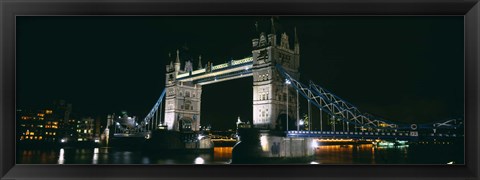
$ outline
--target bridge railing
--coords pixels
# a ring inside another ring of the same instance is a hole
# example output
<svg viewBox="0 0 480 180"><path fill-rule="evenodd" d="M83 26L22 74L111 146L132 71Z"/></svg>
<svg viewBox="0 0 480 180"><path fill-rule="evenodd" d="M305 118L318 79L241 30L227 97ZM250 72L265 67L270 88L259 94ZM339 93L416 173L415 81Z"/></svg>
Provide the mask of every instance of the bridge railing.
<svg viewBox="0 0 480 180"><path fill-rule="evenodd" d="M409 132L354 132L334 131L288 131L286 136L295 137L349 137L353 138L360 137L365 137L372 138L370 137L385 138L397 138L399 139L407 137L414 138L457 138L462 136L455 133L425 133L419 134L415 131Z"/></svg>

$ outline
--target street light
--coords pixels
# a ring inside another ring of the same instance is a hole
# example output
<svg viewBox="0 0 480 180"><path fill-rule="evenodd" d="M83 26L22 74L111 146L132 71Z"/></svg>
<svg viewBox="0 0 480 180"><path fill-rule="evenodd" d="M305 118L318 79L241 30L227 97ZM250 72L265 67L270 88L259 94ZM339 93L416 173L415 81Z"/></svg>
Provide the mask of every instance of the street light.
<svg viewBox="0 0 480 180"><path fill-rule="evenodd" d="M117 133L116 129L118 128L116 127L120 125L120 123L118 122L116 122L115 129L114 128L114 133Z"/></svg>
<svg viewBox="0 0 480 180"><path fill-rule="evenodd" d="M289 119L288 114L288 103L289 105L288 98L289 100L288 96L289 92L288 94L288 85L292 84L291 83L291 81L287 79L285 79L286 89L287 93L286 102L286 112L287 110L286 114L287 116L286 123L286 127L287 133L289 128L288 125L289 124L288 117Z"/></svg>

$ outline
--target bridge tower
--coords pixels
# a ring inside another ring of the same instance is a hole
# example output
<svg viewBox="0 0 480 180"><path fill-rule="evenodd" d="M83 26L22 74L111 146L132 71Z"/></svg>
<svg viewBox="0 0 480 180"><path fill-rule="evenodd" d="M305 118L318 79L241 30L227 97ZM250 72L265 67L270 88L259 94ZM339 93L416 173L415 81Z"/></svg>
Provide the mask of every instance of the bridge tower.
<svg viewBox="0 0 480 180"><path fill-rule="evenodd" d="M176 53L175 64L171 60L170 65L166 66L166 83L165 112L165 116L164 124L168 126L168 130L181 131L198 131L200 128L200 116L201 94L202 90L201 85L195 84L191 82L183 82L177 81L178 74L187 72L192 73L192 64L190 61L186 61L185 67L182 72L179 51L178 49Z"/></svg>
<svg viewBox="0 0 480 180"><path fill-rule="evenodd" d="M287 71L294 76L297 80L300 74L298 73L300 54L299 56L299 45L295 27L294 48L290 48L289 37L284 31L280 36L280 42L278 45L274 21L272 17L271 24L271 33L267 35L263 32L260 33L259 37L252 40L253 51L252 49L253 63L252 69L253 77L253 123L255 127L269 129L286 130L287 115L288 113L288 125L289 129L296 129L297 113L297 107L296 94L293 88L288 85L276 69L276 64L280 64ZM287 106L287 93L288 95L288 109Z"/></svg>

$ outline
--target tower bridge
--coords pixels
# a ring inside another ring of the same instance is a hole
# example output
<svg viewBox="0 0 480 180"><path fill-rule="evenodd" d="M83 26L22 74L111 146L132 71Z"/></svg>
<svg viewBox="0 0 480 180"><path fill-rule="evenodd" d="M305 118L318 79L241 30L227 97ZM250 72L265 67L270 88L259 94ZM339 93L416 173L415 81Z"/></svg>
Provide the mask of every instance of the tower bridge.
<svg viewBox="0 0 480 180"><path fill-rule="evenodd" d="M299 81L300 77L300 45L295 28L293 42L292 44L287 33L277 34L272 22L271 33L261 32L258 37L252 39L252 52L251 56L226 62L221 64L213 64L209 62L203 67L199 56L198 68L194 70L191 62L186 60L183 71L178 49L175 60L166 66L166 75L165 88L149 113L138 126L145 131L136 131L145 133L162 125L173 131L199 131L201 118L201 102L202 86L229 80L253 76L253 111L252 118L254 128L284 132L284 138L347 138L362 139L366 138L375 139L402 139L409 140L421 138L426 139L443 139L463 137L463 120L455 119L430 123L414 124L402 123L383 119L362 111L351 103L344 100L316 83L310 81L308 85ZM311 123L306 127L300 128L299 97L308 101L308 118L310 122L317 121L320 125L320 130L313 130ZM311 107L320 111L319 119L312 120ZM277 137L268 141L278 141ZM332 124L327 127L323 124ZM341 126L340 130L335 128Z"/></svg>

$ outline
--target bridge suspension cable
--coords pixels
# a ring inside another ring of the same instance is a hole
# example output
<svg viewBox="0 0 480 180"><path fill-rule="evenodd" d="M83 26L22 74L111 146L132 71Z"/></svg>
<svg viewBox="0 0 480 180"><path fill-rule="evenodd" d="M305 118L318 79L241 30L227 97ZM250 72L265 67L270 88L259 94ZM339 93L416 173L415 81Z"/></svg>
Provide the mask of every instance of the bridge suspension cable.
<svg viewBox="0 0 480 180"><path fill-rule="evenodd" d="M159 124L161 120L162 108L163 101L166 91L166 87L162 92L160 96L150 111L144 119L141 124L146 130L150 130L155 128L155 126ZM161 116L160 117L160 118L157 117Z"/></svg>
<svg viewBox="0 0 480 180"><path fill-rule="evenodd" d="M334 118L338 119L349 125L352 124L363 128L382 129L396 129L400 128L399 124L395 124L389 122L361 112L354 106L322 88L320 86L310 83L310 86L307 86L300 82L295 79L285 71L281 65L277 64L277 69L283 77L289 80L295 89L311 103L324 112L330 115ZM400 127L405 127L409 126L405 124Z"/></svg>
<svg viewBox="0 0 480 180"><path fill-rule="evenodd" d="M308 86L305 85L293 78L281 65L277 64L276 67L282 76L290 81L295 90L307 99L309 104L311 103L321 110L320 115L320 126L322 130L322 111L332 116L333 120L338 119L347 124L347 130L349 129L349 125L353 124L356 129L358 125L362 128L368 128L381 130L396 129L400 130L403 129L413 129L411 124L393 122L362 112L354 105L344 100L322 87L310 81ZM447 120L430 123L415 124L415 128L424 129L455 129L463 125L463 121L456 119L451 119ZM331 127L334 128L335 124Z"/></svg>

